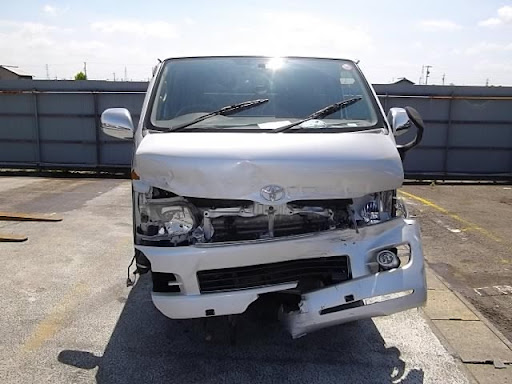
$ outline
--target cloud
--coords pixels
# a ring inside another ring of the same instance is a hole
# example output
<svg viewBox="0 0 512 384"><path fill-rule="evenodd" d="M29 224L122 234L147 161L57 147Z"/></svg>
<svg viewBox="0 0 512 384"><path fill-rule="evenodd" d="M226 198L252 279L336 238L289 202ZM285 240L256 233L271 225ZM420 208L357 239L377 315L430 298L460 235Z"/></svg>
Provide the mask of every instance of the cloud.
<svg viewBox="0 0 512 384"><path fill-rule="evenodd" d="M195 20L189 17L185 17L187 18L184 18L184 23L189 26L192 26L197 24Z"/></svg>
<svg viewBox="0 0 512 384"><path fill-rule="evenodd" d="M504 6L499 8L497 12L497 17L492 17L482 21L478 23L479 26L488 27L494 27L504 25L512 25L512 6Z"/></svg>
<svg viewBox="0 0 512 384"><path fill-rule="evenodd" d="M14 32L20 36L27 37L31 37L46 36L53 32L60 30L58 27L41 23L29 22L17 22L6 20L0 20L0 33L3 29L6 32Z"/></svg>
<svg viewBox="0 0 512 384"><path fill-rule="evenodd" d="M93 19L83 27L76 25L72 31L57 27L58 23L21 23L8 21L0 22L0 62L16 59L14 65L21 65L38 77L46 77L45 63L49 65L50 77L69 78L83 68L83 61L87 62L88 77L92 79L112 78L112 73L116 72L116 77L122 76L126 65L129 79L146 79L151 76L151 69L158 57L205 55L254 54L341 57L367 60L376 50L376 44L366 27L351 21L341 21L334 16L301 12L262 12L256 11L252 14L253 22L249 23L243 20L234 20L228 26L224 20L213 19L207 31L197 27L199 20L182 18L177 20L143 20L128 18Z"/></svg>
<svg viewBox="0 0 512 384"><path fill-rule="evenodd" d="M7 57L14 57L18 58L26 56L21 51L28 51L31 55L44 50L51 50L57 45L55 40L56 36L65 36L71 30L59 28L55 26L41 23L27 22L17 22L4 20L0 20L0 52L8 52Z"/></svg>
<svg viewBox="0 0 512 384"><path fill-rule="evenodd" d="M488 27L492 27L503 24L502 23L502 21L498 18L490 18L479 22L478 24L479 26Z"/></svg>
<svg viewBox="0 0 512 384"><path fill-rule="evenodd" d="M504 53L512 50L512 43L504 44L484 41L470 47L463 51L467 55L478 55L491 52L496 53Z"/></svg>
<svg viewBox="0 0 512 384"><path fill-rule="evenodd" d="M253 14L251 23L241 22L233 23L229 29L211 27L212 32L206 35L197 36L197 44L188 44L183 47L183 51L179 54L193 55L197 53L226 55L233 54L255 54L285 56L317 56L355 58L360 58L362 54L374 49L372 37L363 27L338 19L308 13L296 12L275 12L257 13Z"/></svg>
<svg viewBox="0 0 512 384"><path fill-rule="evenodd" d="M486 80L492 85L507 85L511 83L505 83L500 79L505 79L510 78L509 74L511 73L512 69L512 62L498 62L492 59L486 58L485 57L474 61L473 63L468 63L471 70L480 77L482 85Z"/></svg>
<svg viewBox="0 0 512 384"><path fill-rule="evenodd" d="M420 28L427 31L453 31L462 29L462 26L452 21L444 19L438 20L424 20L420 22Z"/></svg>
<svg viewBox="0 0 512 384"><path fill-rule="evenodd" d="M18 65L38 77L46 77L45 64L49 64L51 77L58 73L59 78L65 77L69 78L81 68L83 62L90 57L98 57L107 57L113 48L97 41L78 41L73 38L73 30L43 23L23 22L18 22L7 20L0 20L0 62L7 62L13 65Z"/></svg>
<svg viewBox="0 0 512 384"><path fill-rule="evenodd" d="M53 6L46 4L43 8L44 13L49 14L47 15L55 16L57 13L57 8Z"/></svg>
<svg viewBox="0 0 512 384"><path fill-rule="evenodd" d="M47 16L55 17L56 16L61 15L65 13L69 10L69 7L61 8L59 8L55 6L49 4L45 4L42 9L44 14Z"/></svg>
<svg viewBox="0 0 512 384"><path fill-rule="evenodd" d="M296 50L299 55L313 55L312 51L321 56L330 56L334 54L349 58L360 54L373 48L373 42L369 33L360 26L314 14L295 12L277 13L268 13L263 16L264 25L267 30L268 44L279 49L285 49ZM255 39L261 33L261 29L256 31Z"/></svg>
<svg viewBox="0 0 512 384"><path fill-rule="evenodd" d="M90 26L91 30L105 34L128 34L143 37L147 37L162 38L166 39L170 38L174 38L178 36L177 28L172 24L163 21L143 22L132 20L111 20L109 21L105 21L93 22Z"/></svg>

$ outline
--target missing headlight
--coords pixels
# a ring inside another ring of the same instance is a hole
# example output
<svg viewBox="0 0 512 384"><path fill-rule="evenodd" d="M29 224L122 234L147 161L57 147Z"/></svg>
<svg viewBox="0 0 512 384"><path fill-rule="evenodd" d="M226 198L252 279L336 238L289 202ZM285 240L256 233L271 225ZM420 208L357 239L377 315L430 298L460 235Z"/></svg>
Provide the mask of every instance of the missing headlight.
<svg viewBox="0 0 512 384"><path fill-rule="evenodd" d="M187 206L183 205L177 205L171 206L163 207L160 213L164 223L165 231L169 235L173 236L186 234L192 230L195 224L195 221L191 211Z"/></svg>
<svg viewBox="0 0 512 384"><path fill-rule="evenodd" d="M138 209L139 213L137 227L137 232L138 236L142 241L161 242L167 243L170 245L176 245L188 242L191 232L197 227L198 219L198 214L197 209L183 198L172 198L148 199L144 194L139 194L138 199Z"/></svg>
<svg viewBox="0 0 512 384"><path fill-rule="evenodd" d="M365 203L360 211L360 215L363 220L365 224L376 224L390 219L394 214L393 203L395 191L391 190L392 191L386 191L375 193L371 195L369 200Z"/></svg>

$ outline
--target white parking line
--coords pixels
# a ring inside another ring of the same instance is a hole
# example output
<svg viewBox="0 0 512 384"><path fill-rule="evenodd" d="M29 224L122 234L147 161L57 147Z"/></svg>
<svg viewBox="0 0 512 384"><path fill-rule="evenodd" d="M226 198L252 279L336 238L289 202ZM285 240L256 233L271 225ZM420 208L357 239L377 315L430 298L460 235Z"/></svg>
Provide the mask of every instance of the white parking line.
<svg viewBox="0 0 512 384"><path fill-rule="evenodd" d="M495 285L497 286L473 288L475 289L473 290L480 296L495 296L508 295L512 295L512 286L506 285Z"/></svg>

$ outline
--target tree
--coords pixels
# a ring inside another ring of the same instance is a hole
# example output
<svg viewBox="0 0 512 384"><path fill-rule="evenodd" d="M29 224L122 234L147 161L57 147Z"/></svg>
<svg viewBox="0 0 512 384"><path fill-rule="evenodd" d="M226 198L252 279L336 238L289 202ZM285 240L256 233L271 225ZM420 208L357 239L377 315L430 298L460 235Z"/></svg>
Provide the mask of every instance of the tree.
<svg viewBox="0 0 512 384"><path fill-rule="evenodd" d="M74 79L77 80L87 80L87 77L82 71L76 74Z"/></svg>

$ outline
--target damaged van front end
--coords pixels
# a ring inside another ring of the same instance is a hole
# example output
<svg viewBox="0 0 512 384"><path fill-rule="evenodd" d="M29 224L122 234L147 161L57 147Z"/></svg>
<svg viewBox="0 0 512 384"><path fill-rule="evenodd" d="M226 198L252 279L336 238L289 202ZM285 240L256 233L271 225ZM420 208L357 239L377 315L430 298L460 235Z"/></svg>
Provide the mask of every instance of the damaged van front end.
<svg viewBox="0 0 512 384"><path fill-rule="evenodd" d="M135 152L132 171L133 187L135 256L139 272L150 272L153 280L152 302L165 316L180 319L242 314L256 301L271 297L276 304L276 314L295 338L325 327L359 319L390 314L422 305L427 297L419 225L407 217L406 207L396 194L403 181L402 161L405 153L420 141L423 124L416 110L393 108L386 119L376 96L353 62L346 60L297 58L231 57L169 59L163 62L150 85L135 138ZM129 136L131 118L124 109L106 110L101 119L105 132L117 137ZM419 133L411 143L397 147L395 136L416 124Z"/></svg>

